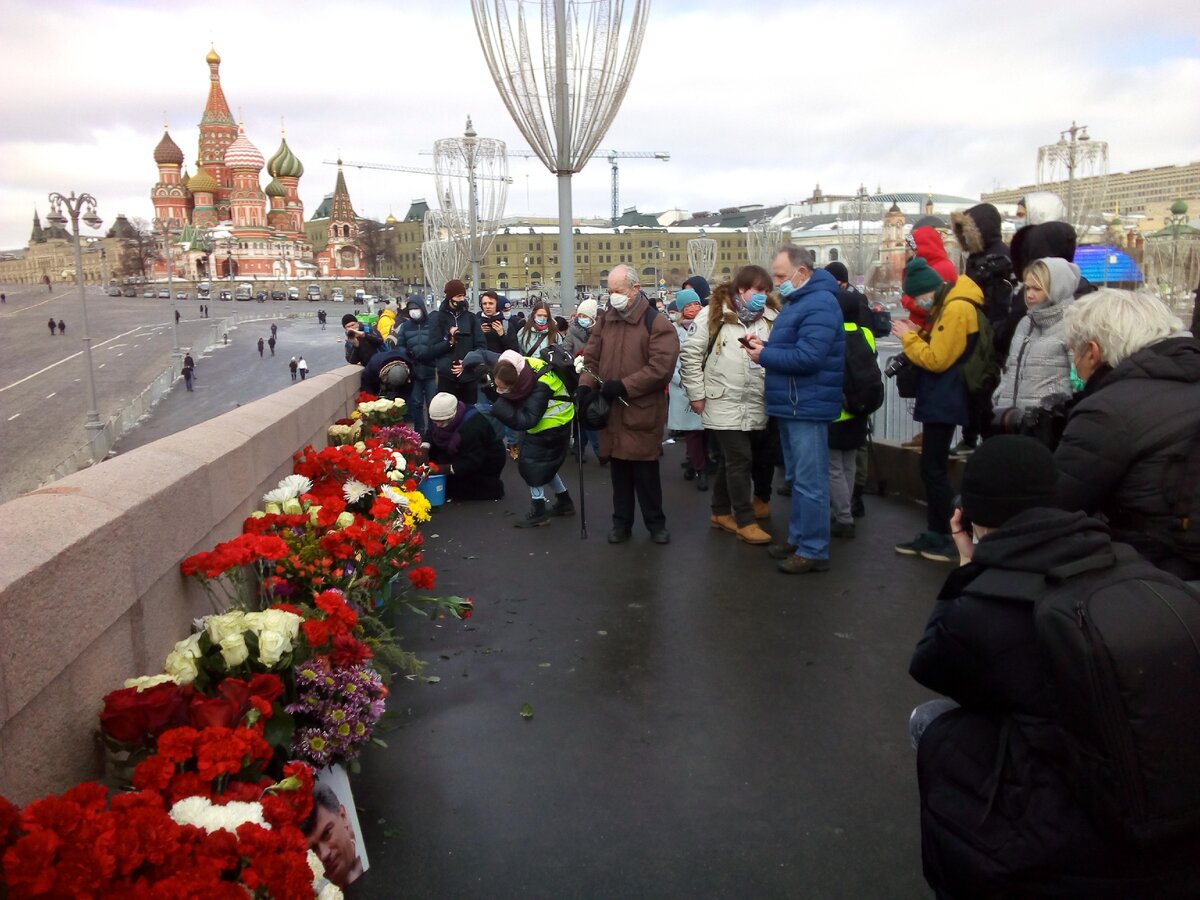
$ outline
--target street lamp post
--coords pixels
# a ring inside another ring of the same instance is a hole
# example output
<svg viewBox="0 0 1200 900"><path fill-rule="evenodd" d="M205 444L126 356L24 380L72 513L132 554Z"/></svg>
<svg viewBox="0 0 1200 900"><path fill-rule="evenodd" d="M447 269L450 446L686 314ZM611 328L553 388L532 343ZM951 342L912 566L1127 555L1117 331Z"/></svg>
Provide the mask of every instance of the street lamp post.
<svg viewBox="0 0 1200 900"><path fill-rule="evenodd" d="M102 222L96 211L96 200L92 195L84 193L77 197L73 191L68 197L56 192L49 195L51 210L47 220L53 225L60 227L65 225L69 216L73 231L76 277L79 292L83 333L82 341L84 345L89 402L85 424L90 434L89 441L92 445L94 462L100 460L96 442L104 426L99 417L94 377L90 334L87 316L86 294L83 273L82 252L79 231L79 221L82 209L84 223L93 228L99 228ZM65 206L66 215L62 214Z"/></svg>
<svg viewBox="0 0 1200 900"><path fill-rule="evenodd" d="M171 240L179 223L177 219L171 218L155 218L154 223L155 228L161 233L166 254L168 292L172 306L172 326L173 344L172 357L177 362L181 361L183 355L180 347L178 333L178 305L173 288L173 262L171 246Z"/></svg>

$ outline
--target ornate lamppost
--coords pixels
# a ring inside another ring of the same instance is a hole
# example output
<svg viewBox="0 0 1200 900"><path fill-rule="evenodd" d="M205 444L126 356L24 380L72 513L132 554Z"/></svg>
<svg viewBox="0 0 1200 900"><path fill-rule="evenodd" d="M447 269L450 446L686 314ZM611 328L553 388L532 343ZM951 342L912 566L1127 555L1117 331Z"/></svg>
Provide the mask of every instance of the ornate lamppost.
<svg viewBox="0 0 1200 900"><path fill-rule="evenodd" d="M104 426L99 417L94 376L90 334L87 316L87 309L79 226L81 215L85 224L94 229L99 228L102 222L96 211L96 199L86 192L77 197L73 191L68 197L56 192L48 195L51 208L48 218L50 224L60 227L65 225L69 217L73 233L76 277L80 300L89 402L85 424L90 434L89 439L93 449L93 461L99 461L100 456L96 442Z"/></svg>
<svg viewBox="0 0 1200 900"><path fill-rule="evenodd" d="M177 232L179 221L173 218L163 218L155 217L154 222L154 228L161 234L166 256L168 291L172 306L172 328L173 344L172 357L177 362L181 360L183 355L180 347L178 335L178 305L173 288L173 272L172 239Z"/></svg>

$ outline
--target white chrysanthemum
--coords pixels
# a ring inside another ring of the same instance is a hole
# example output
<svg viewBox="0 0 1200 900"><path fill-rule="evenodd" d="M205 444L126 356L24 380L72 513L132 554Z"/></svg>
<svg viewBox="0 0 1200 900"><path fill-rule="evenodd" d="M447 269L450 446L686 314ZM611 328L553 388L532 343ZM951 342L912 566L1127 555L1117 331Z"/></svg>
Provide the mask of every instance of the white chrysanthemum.
<svg viewBox="0 0 1200 900"><path fill-rule="evenodd" d="M401 491L389 484L382 487L382 493L384 497L401 508L407 508L409 504L407 499Z"/></svg>
<svg viewBox="0 0 1200 900"><path fill-rule="evenodd" d="M240 825L251 823L270 831L271 827L263 818L263 810L261 804L256 802L232 802L217 806L213 805L208 797L195 796L182 799L172 806L170 814L173 820L182 825L190 825L202 828L209 834L222 829L234 834Z"/></svg>
<svg viewBox="0 0 1200 900"><path fill-rule="evenodd" d="M289 500L297 498L301 495L310 491L313 485L312 481L305 476L294 474L288 476L281 480L276 488L263 495L263 502L282 504Z"/></svg>
<svg viewBox="0 0 1200 900"><path fill-rule="evenodd" d="M343 493L347 503L353 503L357 502L373 492L373 489L367 485L355 479L351 478L343 486Z"/></svg>

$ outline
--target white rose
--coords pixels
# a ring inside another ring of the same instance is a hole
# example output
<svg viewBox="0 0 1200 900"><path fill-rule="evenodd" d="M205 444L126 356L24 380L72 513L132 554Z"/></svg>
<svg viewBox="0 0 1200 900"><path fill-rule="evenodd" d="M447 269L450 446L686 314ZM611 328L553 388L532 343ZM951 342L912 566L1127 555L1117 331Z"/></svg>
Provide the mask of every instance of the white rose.
<svg viewBox="0 0 1200 900"><path fill-rule="evenodd" d="M179 684L190 684L197 676L199 671L194 657L177 651L172 651L167 656L164 667L165 673L171 677Z"/></svg>
<svg viewBox="0 0 1200 900"><path fill-rule="evenodd" d="M162 683L174 682L175 680L171 675L165 674L151 676L143 676L136 678L127 679L124 683L124 688L136 688L138 693Z"/></svg>
<svg viewBox="0 0 1200 900"><path fill-rule="evenodd" d="M247 629L245 612L235 610L221 615L214 615L206 618L205 625L210 641L215 644L222 644L225 638L233 634L239 634Z"/></svg>
<svg viewBox="0 0 1200 900"><path fill-rule="evenodd" d="M343 512L338 517L335 523L335 526L340 529L346 528L353 524L354 520L353 514L348 512Z"/></svg>
<svg viewBox="0 0 1200 900"><path fill-rule="evenodd" d="M322 507L320 506L312 506L309 510L310 524L317 525L319 514Z"/></svg>
<svg viewBox="0 0 1200 900"><path fill-rule="evenodd" d="M253 613L248 616L249 626L257 633L264 631L275 631L284 635L290 640L294 640L299 632L302 617L284 610L269 609L258 613Z"/></svg>
<svg viewBox="0 0 1200 900"><path fill-rule="evenodd" d="M282 505L282 512L289 515L298 515L304 512L303 507L297 498L292 498L285 501Z"/></svg>
<svg viewBox="0 0 1200 900"><path fill-rule="evenodd" d="M244 663L250 654L246 644L243 632L226 635L220 642L221 653L227 668L232 669Z"/></svg>
<svg viewBox="0 0 1200 900"><path fill-rule="evenodd" d="M364 441L359 441L354 444L354 448L360 453L366 451L366 445Z"/></svg>
<svg viewBox="0 0 1200 900"><path fill-rule="evenodd" d="M263 630L258 635L260 661L264 666L273 667L279 663L283 655L292 649L292 643L282 632L270 630Z"/></svg>

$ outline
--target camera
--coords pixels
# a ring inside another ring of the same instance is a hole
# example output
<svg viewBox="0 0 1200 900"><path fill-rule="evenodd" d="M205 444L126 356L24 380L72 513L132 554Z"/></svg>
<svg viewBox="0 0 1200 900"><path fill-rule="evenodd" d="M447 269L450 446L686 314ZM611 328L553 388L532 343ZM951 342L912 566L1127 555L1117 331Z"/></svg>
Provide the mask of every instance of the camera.
<svg viewBox="0 0 1200 900"><path fill-rule="evenodd" d="M1010 407L996 410L989 427L989 434L1006 434L1030 436L1038 440L1053 451L1058 445L1075 402L1074 398L1067 394L1051 394L1041 399L1036 407Z"/></svg>
<svg viewBox="0 0 1200 900"><path fill-rule="evenodd" d="M889 378L893 378L904 369L912 364L908 357L903 354L899 354L891 357L888 361L884 369L883 374Z"/></svg>

